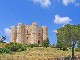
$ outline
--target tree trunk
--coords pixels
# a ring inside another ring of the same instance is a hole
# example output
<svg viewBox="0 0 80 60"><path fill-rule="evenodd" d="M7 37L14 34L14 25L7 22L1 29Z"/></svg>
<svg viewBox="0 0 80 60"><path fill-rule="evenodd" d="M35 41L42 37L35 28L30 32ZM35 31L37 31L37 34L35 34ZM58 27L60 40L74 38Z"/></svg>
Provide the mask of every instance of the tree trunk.
<svg viewBox="0 0 80 60"><path fill-rule="evenodd" d="M74 53L74 47L75 45L73 40L72 51L72 60L76 59L75 58Z"/></svg>

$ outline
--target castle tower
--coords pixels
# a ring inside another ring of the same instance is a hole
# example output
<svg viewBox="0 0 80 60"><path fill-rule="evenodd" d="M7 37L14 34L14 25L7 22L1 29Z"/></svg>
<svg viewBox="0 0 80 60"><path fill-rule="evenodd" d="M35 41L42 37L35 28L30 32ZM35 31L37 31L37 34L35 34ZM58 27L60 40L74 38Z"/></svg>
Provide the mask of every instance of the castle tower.
<svg viewBox="0 0 80 60"><path fill-rule="evenodd" d="M42 26L43 34L43 41L47 39L48 37L48 31L46 26Z"/></svg>
<svg viewBox="0 0 80 60"><path fill-rule="evenodd" d="M16 42L20 43L24 43L25 39L25 25L22 23L18 23L17 30L17 38Z"/></svg>
<svg viewBox="0 0 80 60"><path fill-rule="evenodd" d="M30 44L31 36L31 29L32 29L30 25L26 25L25 28L25 43L26 43Z"/></svg>
<svg viewBox="0 0 80 60"><path fill-rule="evenodd" d="M31 38L31 44L37 43L38 38L37 27L37 23L35 21L33 24L32 22L32 27Z"/></svg>
<svg viewBox="0 0 80 60"><path fill-rule="evenodd" d="M43 34L42 27L38 27L38 41L36 42L41 43L43 42Z"/></svg>
<svg viewBox="0 0 80 60"><path fill-rule="evenodd" d="M42 26L42 27L37 26L37 23L35 22L33 23L31 24L33 25L25 25L22 23L18 23L18 26L13 26L12 29L11 41L14 42L21 43L34 44L42 43L44 40L48 38L48 31L46 26Z"/></svg>
<svg viewBox="0 0 80 60"><path fill-rule="evenodd" d="M11 42L16 42L17 34L17 27L16 26L12 26L12 31L11 38Z"/></svg>

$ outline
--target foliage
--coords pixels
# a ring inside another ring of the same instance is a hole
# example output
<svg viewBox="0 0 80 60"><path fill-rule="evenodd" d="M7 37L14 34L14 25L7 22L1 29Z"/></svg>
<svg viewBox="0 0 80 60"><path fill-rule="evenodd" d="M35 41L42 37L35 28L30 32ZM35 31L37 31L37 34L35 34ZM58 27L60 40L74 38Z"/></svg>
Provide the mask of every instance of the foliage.
<svg viewBox="0 0 80 60"><path fill-rule="evenodd" d="M42 46L47 48L48 46L49 48L50 44L48 37L47 39L43 41Z"/></svg>
<svg viewBox="0 0 80 60"><path fill-rule="evenodd" d="M57 48L53 48L49 47L48 48L42 47L32 47L34 48L30 48L29 50L21 52L16 52L13 54L0 54L0 60L57 60L54 58L59 58L59 59L63 57L66 57L71 56L71 49L67 50L69 51L63 51L65 52L55 49ZM80 53L80 52L75 51L75 56L78 56ZM70 59L65 59L68 60ZM5 58L4 59L4 57L5 57ZM32 57L32 58L31 59L31 57Z"/></svg>
<svg viewBox="0 0 80 60"><path fill-rule="evenodd" d="M72 58L74 58L74 47L75 47L75 45L80 40L80 25L70 25L70 24L65 25L65 26L57 30L58 33L56 34L57 35L57 39L59 40L57 42L58 44L62 42L65 42L67 44L66 47L72 47ZM65 44L64 45L65 45ZM65 47L65 46L64 46Z"/></svg>
<svg viewBox="0 0 80 60"><path fill-rule="evenodd" d="M50 43L50 47L55 48L56 48L56 45L54 44L51 45Z"/></svg>
<svg viewBox="0 0 80 60"><path fill-rule="evenodd" d="M56 48L60 48L60 50L67 51L68 51L67 46L68 45L64 42L60 42L62 43L57 43L56 46Z"/></svg>
<svg viewBox="0 0 80 60"><path fill-rule="evenodd" d="M6 36L2 36L0 39L0 43L5 43L4 40L6 40Z"/></svg>
<svg viewBox="0 0 80 60"><path fill-rule="evenodd" d="M11 50L6 48L0 48L0 53L11 53Z"/></svg>
<svg viewBox="0 0 80 60"><path fill-rule="evenodd" d="M75 51L79 51L80 53L80 48L75 48Z"/></svg>
<svg viewBox="0 0 80 60"><path fill-rule="evenodd" d="M61 51L62 45L61 43L57 43L56 46L56 48L60 48Z"/></svg>
<svg viewBox="0 0 80 60"><path fill-rule="evenodd" d="M26 44L13 43L12 42L8 44L7 44L5 48L9 49L13 52L19 51L23 51L26 50L27 46Z"/></svg>

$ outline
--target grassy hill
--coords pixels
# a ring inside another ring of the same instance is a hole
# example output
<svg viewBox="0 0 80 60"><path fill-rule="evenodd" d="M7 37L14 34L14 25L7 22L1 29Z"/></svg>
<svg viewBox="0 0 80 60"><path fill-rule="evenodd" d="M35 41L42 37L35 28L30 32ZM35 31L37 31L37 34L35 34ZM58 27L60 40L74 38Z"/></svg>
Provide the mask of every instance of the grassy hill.
<svg viewBox="0 0 80 60"><path fill-rule="evenodd" d="M34 48L29 48L25 51L12 53L10 54L0 54L0 60L54 60L56 58L60 58L66 56L71 56L71 50L69 49L68 51L64 51L58 50L55 48L47 47L49 48L37 47L32 47ZM80 52L75 52L75 54L76 56L80 54Z"/></svg>

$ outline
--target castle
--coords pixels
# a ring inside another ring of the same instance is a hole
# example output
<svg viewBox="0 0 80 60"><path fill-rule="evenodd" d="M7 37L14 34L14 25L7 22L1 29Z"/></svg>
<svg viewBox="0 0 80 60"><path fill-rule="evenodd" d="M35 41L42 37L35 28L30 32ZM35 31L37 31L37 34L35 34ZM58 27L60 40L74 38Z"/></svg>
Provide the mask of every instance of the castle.
<svg viewBox="0 0 80 60"><path fill-rule="evenodd" d="M37 23L35 22L33 23L31 24L33 25L25 25L22 23L18 23L18 26L12 26L12 33L11 38L11 42L23 43L32 44L36 44L41 43L46 39L48 38L48 30L46 26L42 26L42 27L37 26Z"/></svg>

